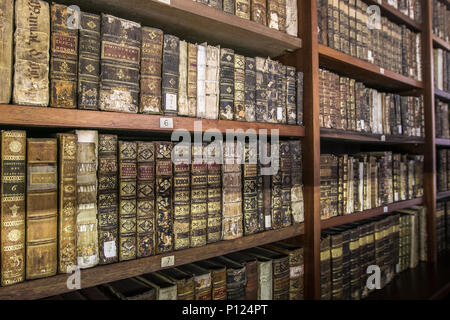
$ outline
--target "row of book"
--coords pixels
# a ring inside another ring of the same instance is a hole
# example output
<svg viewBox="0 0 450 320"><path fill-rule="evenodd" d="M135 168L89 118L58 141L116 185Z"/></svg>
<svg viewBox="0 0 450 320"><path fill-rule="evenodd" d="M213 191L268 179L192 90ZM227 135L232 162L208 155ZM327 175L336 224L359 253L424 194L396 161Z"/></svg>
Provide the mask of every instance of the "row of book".
<svg viewBox="0 0 450 320"><path fill-rule="evenodd" d="M393 7L398 10L403 14L414 20L420 24L422 21L422 15L421 0L387 0L386 4Z"/></svg>
<svg viewBox="0 0 450 320"><path fill-rule="evenodd" d="M450 69L450 52L439 48L433 50L434 56L433 60L434 72L434 83L435 87L446 92L450 92L450 83L449 79Z"/></svg>
<svg viewBox="0 0 450 320"><path fill-rule="evenodd" d="M437 176L436 174L437 184L437 191L442 192L450 190L450 149L439 149L435 152L437 152L437 161L436 168Z"/></svg>
<svg viewBox="0 0 450 320"><path fill-rule="evenodd" d="M442 252L442 251L450 249L450 202L448 199L443 201L438 201L436 204L436 221L437 249L438 253Z"/></svg>
<svg viewBox="0 0 450 320"><path fill-rule="evenodd" d="M368 9L368 5L361 0L352 1L338 0L318 0L318 22L319 32L318 37L319 43L374 64L380 67L420 81L422 77L421 54L421 34L408 29L405 25L398 25L383 17L379 19L373 19L372 12Z"/></svg>
<svg viewBox="0 0 450 320"><path fill-rule="evenodd" d="M6 285L66 272L76 265L82 268L139 258L204 245L223 240L230 240L268 230L286 227L304 221L301 144L299 140L281 141L279 146L236 142L229 143L187 144L164 141L139 141L119 140L117 136L90 130L77 130L73 133L63 133L51 138L27 138L26 131L1 131L2 160L1 211L2 232L1 253L1 284ZM268 162L257 154L270 154Z"/></svg>
<svg viewBox="0 0 450 320"><path fill-rule="evenodd" d="M139 23L104 14L98 15L82 12L74 27L71 18L75 13L70 7L53 3L50 8L47 2L39 0L16 0L15 5L15 35L13 41L13 0L3 0L5 15L11 18L2 29L2 37L5 42L0 53L2 66L0 103L9 103L12 90L12 103L20 105L30 105L136 113L159 114L214 119L296 124L303 124L303 74L290 67L268 58L243 56L230 49L212 45L189 43L159 29L143 26Z"/></svg>
<svg viewBox="0 0 450 320"><path fill-rule="evenodd" d="M381 289L387 284L399 273L409 268L415 268L420 261L426 261L426 208L419 206L397 211L390 215L377 217L328 229L322 232L320 245L321 257L321 298L325 300L330 299L334 300L349 299L356 300L364 298L375 289L369 285L368 277L374 273L368 266L374 266L380 268L380 283Z"/></svg>
<svg viewBox="0 0 450 320"><path fill-rule="evenodd" d="M418 155L393 153L388 151L370 152L351 155L343 154L339 155L329 154L321 154L320 161L320 202L321 220L383 206L394 202L412 199L423 196L423 175L424 155Z"/></svg>
<svg viewBox="0 0 450 320"><path fill-rule="evenodd" d="M450 138L449 127L449 122L448 103L443 101L436 98L435 101L435 136L438 138L444 138L448 139Z"/></svg>
<svg viewBox="0 0 450 320"><path fill-rule="evenodd" d="M433 16L432 23L433 33L440 38L448 42L450 38L450 23L448 22L450 19L450 9L448 8L448 4L444 1L437 0L433 0Z"/></svg>
<svg viewBox="0 0 450 320"><path fill-rule="evenodd" d="M423 137L424 135L424 118L423 97L403 96L396 94L381 92L367 87L362 83L350 78L341 76L337 74L324 69L319 69L320 126L324 128L331 128L343 130L383 134L401 135Z"/></svg>
<svg viewBox="0 0 450 320"><path fill-rule="evenodd" d="M293 0L209 0L193 0L193 1L207 5L214 8L237 16L244 19L254 21L263 25L286 33L293 36L297 36L298 32L298 18L297 1Z"/></svg>
<svg viewBox="0 0 450 320"><path fill-rule="evenodd" d="M271 244L253 248L193 263L142 275L64 294L47 298L45 299L58 300L150 300L303 300L303 279L304 275L303 248L283 242L277 242Z"/></svg>

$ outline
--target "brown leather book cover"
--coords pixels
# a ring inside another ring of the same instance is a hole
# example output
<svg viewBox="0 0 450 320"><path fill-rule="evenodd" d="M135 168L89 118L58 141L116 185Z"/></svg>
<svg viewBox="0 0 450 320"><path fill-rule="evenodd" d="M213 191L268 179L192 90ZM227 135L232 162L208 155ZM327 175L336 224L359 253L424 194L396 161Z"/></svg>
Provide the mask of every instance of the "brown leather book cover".
<svg viewBox="0 0 450 320"><path fill-rule="evenodd" d="M235 15L244 19L250 20L250 0L235 0Z"/></svg>
<svg viewBox="0 0 450 320"><path fill-rule="evenodd" d="M198 145L194 143L192 147L191 182L191 226L190 241L191 247L198 247L206 244L207 236L207 164L203 156L203 144Z"/></svg>
<svg viewBox="0 0 450 320"><path fill-rule="evenodd" d="M267 15L266 10L267 6L267 2L263 0L251 0L251 20L259 23L263 25L267 25Z"/></svg>
<svg viewBox="0 0 450 320"><path fill-rule="evenodd" d="M211 287L212 289L212 283L211 272L201 267L194 264L189 264L181 266L176 268L189 274L194 277L195 289L195 300L211 300L212 298Z"/></svg>
<svg viewBox="0 0 450 320"><path fill-rule="evenodd" d="M234 56L234 119L238 121L245 121L245 57L236 53Z"/></svg>
<svg viewBox="0 0 450 320"><path fill-rule="evenodd" d="M226 270L226 266L218 264L210 260L204 260L194 263L197 265L211 272L212 286L211 290L212 300L226 300L227 295Z"/></svg>
<svg viewBox="0 0 450 320"><path fill-rule="evenodd" d="M227 300L245 300L245 285L247 281L246 277L245 266L241 264L227 258L223 256L218 256L210 260L225 267L226 267L226 288Z"/></svg>
<svg viewBox="0 0 450 320"><path fill-rule="evenodd" d="M165 115L177 115L178 107L178 102L179 64L179 53L180 39L174 35L164 34L162 74L162 108Z"/></svg>
<svg viewBox="0 0 450 320"><path fill-rule="evenodd" d="M76 208L77 158L77 136L74 134L57 134L59 148L58 171L59 176L58 205L58 273L68 273L68 268L76 266L77 262L76 255Z"/></svg>
<svg viewBox="0 0 450 320"><path fill-rule="evenodd" d="M292 221L291 196L291 191L292 183L291 178L292 164L290 144L289 141L280 141L280 160L281 182L281 223L282 227L286 227L292 225Z"/></svg>
<svg viewBox="0 0 450 320"><path fill-rule="evenodd" d="M0 245L1 273L1 285L4 286L13 284L24 281L25 277L25 222L26 162L26 131L1 131L1 138L0 142L1 152L1 160L0 175L1 179L0 218L1 241Z"/></svg>
<svg viewBox="0 0 450 320"><path fill-rule="evenodd" d="M185 272L184 272L177 268L168 269L162 270L157 273L171 281L177 284L177 300L194 300L195 296L195 291L194 293L195 288L194 277Z"/></svg>
<svg viewBox="0 0 450 320"><path fill-rule="evenodd" d="M77 79L78 45L78 29L74 26L69 25L72 21L71 19L76 13L69 7L52 2L51 7L51 49L50 72L50 107L77 108Z"/></svg>
<svg viewBox="0 0 450 320"><path fill-rule="evenodd" d="M245 300L258 300L258 269L257 258L253 256L246 254L242 252L235 252L224 256L232 260L245 266L245 270L247 281L245 285Z"/></svg>
<svg viewBox="0 0 450 320"><path fill-rule="evenodd" d="M174 250L177 250L189 248L190 244L190 232L191 192L190 187L191 175L190 164L191 154L189 145L178 144L174 146L174 152L175 158L173 159L174 175L173 179L174 191L174 197L173 201L174 205L174 219L173 223L174 233Z"/></svg>
<svg viewBox="0 0 450 320"><path fill-rule="evenodd" d="M0 103L9 103L11 98L12 86L13 52L13 36L14 0L4 0L0 2L0 12L2 12L0 19L0 24L2 27L0 31L0 37L2 40L2 49L0 53Z"/></svg>
<svg viewBox="0 0 450 320"><path fill-rule="evenodd" d="M258 232L259 227L257 201L257 176L258 172L257 161L257 144L246 143L244 153L245 151L245 162L242 166L243 199L244 231L244 235L250 235Z"/></svg>
<svg viewBox="0 0 450 320"><path fill-rule="evenodd" d="M217 148L213 145L206 146L207 162L207 191L208 193L207 210L208 215L207 220L207 243L213 243L221 240L222 234L222 187L221 166L220 161L215 160L222 152L221 148Z"/></svg>
<svg viewBox="0 0 450 320"><path fill-rule="evenodd" d="M55 275L57 270L57 207L58 203L57 194L57 140L44 138L40 139L27 138L27 181L26 236L26 279L28 280Z"/></svg>

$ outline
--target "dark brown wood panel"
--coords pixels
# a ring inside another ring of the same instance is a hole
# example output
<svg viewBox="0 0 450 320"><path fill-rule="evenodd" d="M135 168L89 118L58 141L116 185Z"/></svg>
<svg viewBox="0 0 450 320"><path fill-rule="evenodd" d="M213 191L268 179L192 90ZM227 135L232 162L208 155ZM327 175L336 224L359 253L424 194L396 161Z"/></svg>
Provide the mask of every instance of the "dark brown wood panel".
<svg viewBox="0 0 450 320"><path fill-rule="evenodd" d="M334 129L325 128L321 128L320 131L321 139L326 140L333 140L349 142L362 143L390 144L417 144L424 143L424 138L393 135L386 135L357 132Z"/></svg>

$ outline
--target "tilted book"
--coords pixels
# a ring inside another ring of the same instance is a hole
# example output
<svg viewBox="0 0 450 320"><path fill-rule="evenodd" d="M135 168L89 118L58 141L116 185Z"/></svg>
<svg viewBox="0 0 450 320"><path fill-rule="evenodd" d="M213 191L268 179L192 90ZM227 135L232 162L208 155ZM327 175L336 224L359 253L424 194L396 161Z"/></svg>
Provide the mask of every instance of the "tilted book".
<svg viewBox="0 0 450 320"><path fill-rule="evenodd" d="M130 278L108 283L101 286L113 294L121 300L156 300L156 289L153 287L141 281L136 278Z"/></svg>
<svg viewBox="0 0 450 320"><path fill-rule="evenodd" d="M178 96L179 74L179 51L180 41L178 37L164 33L163 47L162 68L162 109L165 115L177 115L178 107Z"/></svg>
<svg viewBox="0 0 450 320"><path fill-rule="evenodd" d="M195 295L194 290L195 285L193 276L186 273L177 268L169 268L171 269L166 269L156 272L161 276L173 282L177 285L177 300L194 300Z"/></svg>
<svg viewBox="0 0 450 320"><path fill-rule="evenodd" d="M156 300L177 300L177 288L176 284L159 275L158 273L147 273L135 278L150 286L155 288L156 292Z"/></svg>
<svg viewBox="0 0 450 320"><path fill-rule="evenodd" d="M13 38L14 0L5 0L0 2L0 10L3 14L0 18L0 24L2 28L0 32L0 37L2 40L2 49L0 52L0 99L0 103L9 103L11 98L12 86L13 54Z"/></svg>
<svg viewBox="0 0 450 320"><path fill-rule="evenodd" d="M189 145L178 144L174 146L173 154L177 157L173 161L173 188L174 196L173 194L174 214L173 226L174 232L174 250L177 250L189 248L190 243L191 191L191 177L190 162L191 154Z"/></svg>
<svg viewBox="0 0 450 320"><path fill-rule="evenodd" d="M194 143L192 146L191 179L191 199L190 234L190 243L191 247L197 247L205 245L207 242L207 204L208 196L207 183L208 179L207 172L207 164L203 156L203 145Z"/></svg>
<svg viewBox="0 0 450 320"><path fill-rule="evenodd" d="M212 300L226 300L227 296L226 268L225 266L217 263L211 260L205 260L194 263L197 265L205 269L210 271L212 284L211 291L211 296Z"/></svg>
<svg viewBox="0 0 450 320"><path fill-rule="evenodd" d="M220 90L219 113L219 119L224 120L234 120L234 112L235 110L234 103L234 52L232 49L222 48L220 50Z"/></svg>

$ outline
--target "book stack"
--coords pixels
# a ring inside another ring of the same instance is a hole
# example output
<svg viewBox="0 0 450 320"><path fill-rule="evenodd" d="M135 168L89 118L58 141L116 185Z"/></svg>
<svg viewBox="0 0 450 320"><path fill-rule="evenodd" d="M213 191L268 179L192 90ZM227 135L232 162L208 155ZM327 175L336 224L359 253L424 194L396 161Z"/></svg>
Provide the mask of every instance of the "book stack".
<svg viewBox="0 0 450 320"><path fill-rule="evenodd" d="M343 77L324 69L320 69L319 72L320 126L324 128L330 128L342 130L372 133L376 134L413 136L418 137L424 137L424 116L423 97L403 96L396 94L381 92L367 87L363 84L347 77Z"/></svg>
<svg viewBox="0 0 450 320"><path fill-rule="evenodd" d="M441 39L448 42L450 38L450 25L449 21L450 17L450 11L446 2L441 0L432 0L433 8L433 12L432 27L433 33Z"/></svg>
<svg viewBox="0 0 450 320"><path fill-rule="evenodd" d="M446 92L450 92L450 83L449 79L450 69L450 53L444 49L437 48L433 50L434 58L433 57L434 75L434 85L436 88Z"/></svg>

